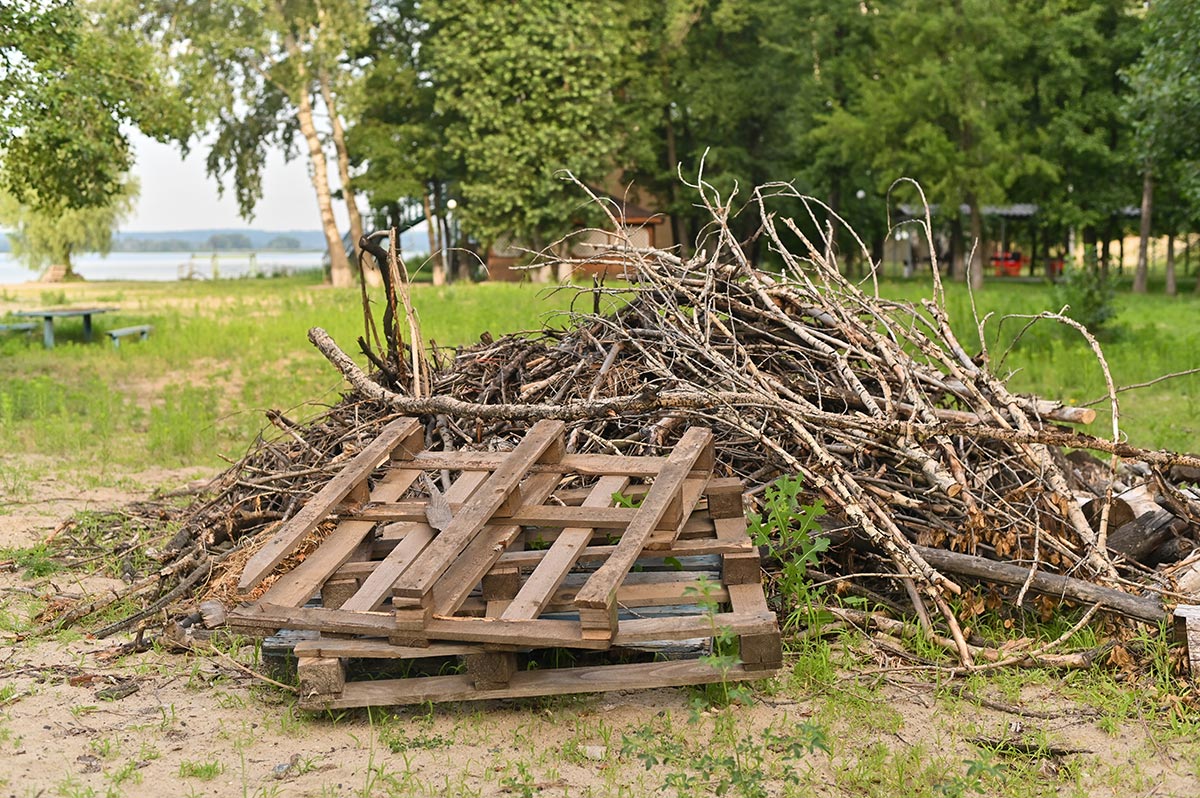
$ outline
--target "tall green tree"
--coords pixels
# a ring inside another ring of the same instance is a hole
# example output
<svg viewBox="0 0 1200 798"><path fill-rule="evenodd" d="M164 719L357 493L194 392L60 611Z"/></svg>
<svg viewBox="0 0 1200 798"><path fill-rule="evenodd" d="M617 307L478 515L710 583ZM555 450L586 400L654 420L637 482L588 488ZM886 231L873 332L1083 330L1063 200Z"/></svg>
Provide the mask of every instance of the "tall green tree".
<svg viewBox="0 0 1200 798"><path fill-rule="evenodd" d="M185 101L162 78L162 60L147 42L127 27L109 24L115 0L30 0L0 5L0 187L25 205L52 210L107 206L125 191L125 175L132 165L132 152L123 126L135 125L159 141L186 131L188 116Z"/></svg>
<svg viewBox="0 0 1200 798"><path fill-rule="evenodd" d="M36 202L26 202L6 193L0 193L0 223L13 231L7 234L14 254L28 269L39 270L52 265L65 266L65 279L75 279L73 255L92 251L107 255L111 248L113 231L133 210L139 191L137 180L126 176L120 182L119 188L103 203L74 208Z"/></svg>
<svg viewBox="0 0 1200 798"><path fill-rule="evenodd" d="M653 125L654 135L648 155L644 146L629 149L632 161L640 165L643 180L661 198L672 217L676 241L686 249L707 220L692 191L681 187L681 180L694 182L699 174L724 197L740 192L735 202L748 200L750 189L765 182L794 179L806 155L796 146L788 112L806 72L796 37L805 38L805 4L774 0L676 0L657 9L646 23L652 46L645 48L642 58L648 80L643 84L642 99L650 109L641 113ZM748 233L752 220L748 214L730 220L737 233Z"/></svg>
<svg viewBox="0 0 1200 798"><path fill-rule="evenodd" d="M964 204L968 211L970 241L981 243L984 233L982 205L1003 201L1009 188L1019 177L1051 169L1051 165L1027 147L1022 122L1027 88L1010 80L1014 54L1025 50L1028 33L1006 5L977 0L959 0L935 7L917 0L898 0L878 6L876 40L881 43L871 67L859 76L860 83L850 105L832 110L824 119L820 138L828 142L844 140L872 165L882 187L901 175L917 179L925 188L930 201L939 205L958 242L953 270L962 276L962 233L957 209ZM983 275L981 246L973 246L970 273L977 287Z"/></svg>
<svg viewBox="0 0 1200 798"><path fill-rule="evenodd" d="M331 142L337 166L347 166L341 103L359 68L347 55L357 50L367 33L367 6L365 0L201 0L185 3L165 0L149 3L125 2L126 19L159 43L171 59L171 72L189 97L195 98L192 133L198 138L208 131L216 135L207 157L208 172L217 178L231 177L241 213L249 218L262 194L262 169L267 152L278 149L291 158L301 146L306 157L331 261L331 280L334 285L351 285L353 277L335 220L326 139ZM344 185L344 196L353 199L352 186Z"/></svg>
<svg viewBox="0 0 1200 798"><path fill-rule="evenodd" d="M1053 233L1082 228L1085 241L1094 242L1098 236L1107 241L1121 234L1126 223L1124 209L1137 201L1137 177L1129 162L1130 131L1120 110L1127 89L1118 72L1132 64L1140 48L1139 23L1135 10L1141 7L1127 0L1033 0L1020 6L1024 27L1029 33L1025 49L1014 54L1012 76L1025 87L1024 117L1028 147L1039 155L1051 168L1019 179L1010 192L1016 200L1037 202L1041 225Z"/></svg>
<svg viewBox="0 0 1200 798"><path fill-rule="evenodd" d="M449 244L445 203L450 199L451 186L460 174L459 162L448 152L445 118L435 107L435 91L420 57L427 52L429 26L419 14L414 0L392 0L374 6L369 58L361 85L361 113L346 135L352 162L360 169L355 181L390 226L401 226L414 209L426 219L434 283L443 282L448 276L443 252Z"/></svg>
<svg viewBox="0 0 1200 798"><path fill-rule="evenodd" d="M510 237L540 248L567 232L583 212L580 190L561 179L565 169L587 183L601 184L609 174L628 166L623 157L633 139L647 132L645 121L638 116L642 77L636 61L646 43L631 22L645 15L647 5L627 0L533 0L523 3L497 3L486 0L431 0L421 9L430 26L426 65L435 93L435 106L444 121L448 153L462 163L459 212L463 224L485 243Z"/></svg>
<svg viewBox="0 0 1200 798"><path fill-rule="evenodd" d="M1148 267L1148 243L1152 230L1155 180L1171 174L1186 175L1195 172L1194 162L1200 161L1200 40L1196 37L1200 26L1200 5L1192 0L1152 0L1145 17L1147 43L1138 62L1126 72L1131 92L1126 108L1134 130L1135 156L1141 171L1143 188L1142 196L1139 252L1133 291L1146 292ZM1186 186L1194 182L1184 176L1183 182Z"/></svg>

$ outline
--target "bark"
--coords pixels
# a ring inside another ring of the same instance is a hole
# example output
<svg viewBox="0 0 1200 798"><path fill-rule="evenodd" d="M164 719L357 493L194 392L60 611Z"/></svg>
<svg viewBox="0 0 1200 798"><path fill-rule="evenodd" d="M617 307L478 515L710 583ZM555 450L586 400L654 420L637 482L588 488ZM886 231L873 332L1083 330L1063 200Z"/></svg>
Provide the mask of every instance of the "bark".
<svg viewBox="0 0 1200 798"><path fill-rule="evenodd" d="M968 245L968 250L970 254L970 284L973 290L982 289L984 280L983 269L983 222L981 209L977 200L973 195L968 195L968 203L970 211L970 241Z"/></svg>
<svg viewBox="0 0 1200 798"><path fill-rule="evenodd" d="M350 174L350 160L345 139L345 133L332 89L332 82L328 73L322 72L319 83L322 97L330 116L332 133L343 197L347 210L356 263L361 263L359 243L365 233L362 218L358 208ZM364 272L362 278L372 285L381 285L381 279L371 258L364 262Z"/></svg>
<svg viewBox="0 0 1200 798"><path fill-rule="evenodd" d="M667 160L671 170L671 178L669 182L670 196L673 208L678 208L679 194L677 175L678 170L677 145L674 125L670 117L670 107L665 107L664 112L665 121ZM675 243L683 257L691 257L691 243L686 226L686 221L681 214L673 212L670 217Z"/></svg>
<svg viewBox="0 0 1200 798"><path fill-rule="evenodd" d="M1148 269L1148 250L1151 231L1153 196L1153 176L1148 168L1144 173L1143 180L1138 259L1132 290L1136 293L1145 293L1147 289Z"/></svg>
<svg viewBox="0 0 1200 798"><path fill-rule="evenodd" d="M444 239L441 234L442 229L439 223L439 217L435 215L431 199L431 194L427 192L422 198L430 250L431 276L433 285L444 285L446 281L446 274L444 256Z"/></svg>
<svg viewBox="0 0 1200 798"><path fill-rule="evenodd" d="M955 279L965 279L963 230L961 221L956 214L952 214L950 245L950 278Z"/></svg>
<svg viewBox="0 0 1200 798"><path fill-rule="evenodd" d="M1177 292L1176 270L1175 257L1175 237L1173 233L1167 237L1166 270L1166 294L1170 296L1175 296Z"/></svg>
<svg viewBox="0 0 1200 798"><path fill-rule="evenodd" d="M347 287L353 285L353 276L334 217L326 157L315 123L310 88L311 82L302 52L294 36L289 34L284 43L296 66L298 82L301 88L294 99L297 103L297 120L308 149L310 164L312 168L311 181L316 193L322 224L322 228L330 255L330 283L336 287Z"/></svg>

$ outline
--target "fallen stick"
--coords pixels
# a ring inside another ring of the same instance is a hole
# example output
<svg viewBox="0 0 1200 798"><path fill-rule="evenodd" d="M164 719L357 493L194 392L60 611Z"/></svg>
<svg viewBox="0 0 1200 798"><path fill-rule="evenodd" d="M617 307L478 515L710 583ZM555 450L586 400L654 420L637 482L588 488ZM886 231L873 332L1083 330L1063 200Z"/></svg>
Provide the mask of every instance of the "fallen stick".
<svg viewBox="0 0 1200 798"><path fill-rule="evenodd" d="M1020 587L1028 581L1029 589L1041 594L1089 604L1099 604L1101 608L1132 619L1156 625L1167 619L1168 613L1158 599L1138 596L1075 578L1038 571L1031 576L1028 568L971 555L917 545L916 549L929 564L940 571L974 578L982 581Z"/></svg>
<svg viewBox="0 0 1200 798"><path fill-rule="evenodd" d="M467 401L446 395L415 398L393 392L373 381L332 339L323 328L315 327L309 330L308 338L360 394L370 399L387 403L399 412L410 415L430 415L443 414L481 419L532 421L547 419L573 420L601 418L623 414L646 413L661 410L708 410L718 407L763 407L781 410L797 410L781 400L764 395L729 391L670 391L654 394L642 393L581 402L565 402L558 404L487 404ZM919 425L906 421L870 420L877 431L899 433L927 427L927 434L959 434L973 438L1019 443L1033 443L1106 452L1160 466L1179 465L1200 468L1200 457L1181 453L1149 450L1076 432L1064 432L1054 429L1022 430L944 421L939 425ZM808 420L837 428L859 429L862 425L838 413L809 413Z"/></svg>

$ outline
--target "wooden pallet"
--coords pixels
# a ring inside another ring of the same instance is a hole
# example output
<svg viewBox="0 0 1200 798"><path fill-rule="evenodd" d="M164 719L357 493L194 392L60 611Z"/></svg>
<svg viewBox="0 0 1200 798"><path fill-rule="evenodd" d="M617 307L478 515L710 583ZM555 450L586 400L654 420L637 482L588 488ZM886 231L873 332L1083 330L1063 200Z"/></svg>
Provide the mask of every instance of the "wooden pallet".
<svg viewBox="0 0 1200 798"><path fill-rule="evenodd" d="M422 449L423 429L417 419L394 420L246 564L238 589L254 592L320 524L334 523L333 531L303 561L278 576L256 600L231 612L230 624L263 637L282 629L315 630L321 637L295 645L304 707L339 707L533 695L688 684L762 677L780 665L779 628L763 597L757 551L747 536L738 481L713 478L712 435L708 429L691 428L665 458L566 454L561 421L537 422L517 447L506 453L429 452ZM739 638L741 665L720 671L701 661L623 663L525 671L520 669L549 649L608 652L660 641L713 638L718 632ZM465 674L347 683L346 662L372 659L423 660L461 657Z"/></svg>

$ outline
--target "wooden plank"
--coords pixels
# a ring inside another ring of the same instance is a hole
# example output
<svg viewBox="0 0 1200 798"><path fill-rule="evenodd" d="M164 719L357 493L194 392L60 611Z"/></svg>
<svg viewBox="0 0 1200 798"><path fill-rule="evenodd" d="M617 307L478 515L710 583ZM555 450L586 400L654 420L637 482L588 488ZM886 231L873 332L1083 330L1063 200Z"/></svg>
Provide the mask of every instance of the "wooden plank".
<svg viewBox="0 0 1200 798"><path fill-rule="evenodd" d="M464 644L437 644L426 647L397 647L384 640L368 639L334 639L325 637L315 640L306 640L297 642L293 650L297 657L331 657L365 659L410 659L430 657L448 657L481 652L485 649L480 645Z"/></svg>
<svg viewBox="0 0 1200 798"><path fill-rule="evenodd" d="M297 662L297 677L299 684L300 695L306 696L340 694L345 686L345 669L340 659L334 658L323 658L304 657Z"/></svg>
<svg viewBox="0 0 1200 798"><path fill-rule="evenodd" d="M340 523L330 535L302 562L286 574L281 575L258 600L278 605L299 607L308 601L337 569L347 562L374 527L374 522L349 521ZM420 474L418 470L397 469L387 472L371 494L385 501L403 495Z"/></svg>
<svg viewBox="0 0 1200 798"><path fill-rule="evenodd" d="M636 518L630 524L614 552L596 572L581 591L576 600L583 619L583 610L590 609L607 611L613 607L617 588L644 548L646 542L658 527L661 520L695 466L712 447L712 432L705 428L692 427L688 430L669 456L667 463L647 493Z"/></svg>
<svg viewBox="0 0 1200 798"><path fill-rule="evenodd" d="M277 630L285 628L292 629L364 635L386 638L394 628L390 613L351 612L339 609L329 609L313 607L287 607L259 602L255 604L236 608L228 614L230 623Z"/></svg>
<svg viewBox="0 0 1200 798"><path fill-rule="evenodd" d="M706 511L696 509L684 524L676 539L711 538L715 535L713 521ZM398 539L403 537L405 527L404 523L393 523L383 527L376 542L374 553L376 558L382 558L395 544ZM538 527L530 525L527 529L526 540L551 544L563 530L555 527ZM557 490L553 495L554 500L559 500L562 492Z"/></svg>
<svg viewBox="0 0 1200 798"><path fill-rule="evenodd" d="M390 456L395 447L423 427L418 419L403 417L392 422L319 491L292 519L282 525L273 537L246 563L237 590L243 594L247 593L272 572L329 513L340 502L377 467Z"/></svg>
<svg viewBox="0 0 1200 798"><path fill-rule="evenodd" d="M518 525L492 525L484 529L461 553L432 588L429 606L434 615L453 615L468 595L496 563L511 543L517 538L521 531ZM532 476L522 486L522 492L526 500L536 504L542 502L551 494L561 478L559 474L546 473Z"/></svg>
<svg viewBox="0 0 1200 798"><path fill-rule="evenodd" d="M460 512L426 549L421 559L421 568L409 568L396 583L394 594L409 600L411 604L420 605L420 601L468 544L481 530L497 509L507 500L531 465L545 459L557 459L561 457L563 421L538 421L526 435L524 439L505 459L504 463L491 474L480 488L474 501Z"/></svg>
<svg viewBox="0 0 1200 798"><path fill-rule="evenodd" d="M666 548L677 539L700 499L707 480L706 478L690 478L685 480L682 487L664 515L659 524L646 541L645 548L656 549Z"/></svg>
<svg viewBox="0 0 1200 798"><path fill-rule="evenodd" d="M613 645L623 645L661 640L676 640L712 637L715 630L727 629L731 632L740 635L772 632L777 630L775 615L771 613L748 613L727 612L721 613L625 620L621 621L613 640Z"/></svg>
<svg viewBox="0 0 1200 798"><path fill-rule="evenodd" d="M529 474L546 473L572 473L587 476L622 475L633 477L649 477L657 475L667 460L663 457L592 454L564 454L558 462L532 464L528 470ZM494 471L503 464L506 454L491 452L423 452L414 457L414 462L426 470L479 471Z"/></svg>
<svg viewBox="0 0 1200 798"><path fill-rule="evenodd" d="M702 582L675 579L670 581L659 581L633 585L625 581L618 590L617 603L621 608L632 609L639 608L696 605L701 599ZM580 585L564 585L558 587L547 599L540 611L565 612L573 609L573 602ZM729 593L723 588L714 588L710 588L703 599L719 603L729 602ZM507 610L511 602L498 602ZM660 572L653 572L657 576L667 576ZM506 619L506 612L498 616Z"/></svg>
<svg viewBox="0 0 1200 798"><path fill-rule="evenodd" d="M339 695L300 697L300 707L309 710L415 704L433 701L459 701L530 697L636 689L689 686L698 684L759 679L769 675L768 671L750 672L739 666L721 670L701 660L676 660L672 661L515 672L505 688L482 690L474 689L469 676L461 675L355 682L347 683Z"/></svg>
<svg viewBox="0 0 1200 798"><path fill-rule="evenodd" d="M670 548L644 552L642 559L650 560L736 553L757 555L757 549L747 540L743 542L732 541L727 542L710 539L695 539L691 540L677 540ZM551 549L537 549L539 550L507 551L498 560L497 566L513 566L521 568L535 568ZM348 562L334 574L339 578L367 578L378 566L379 562ZM616 550L616 544L588 546L581 552L578 562L592 562L606 559Z"/></svg>
<svg viewBox="0 0 1200 798"><path fill-rule="evenodd" d="M594 527L581 528L566 528L547 551L537 553L542 555L534 571L501 617L508 620L537 617L549 602L567 574L576 563L594 534ZM630 480L625 475L603 476L593 487L581 510L607 507L613 503L612 495L624 489Z"/></svg>
<svg viewBox="0 0 1200 798"><path fill-rule="evenodd" d="M580 624L574 621L543 619L510 621L491 618L444 618L439 616L426 621L421 636L432 641L454 641L499 644L531 648L564 647L602 650L610 647L610 641L585 637ZM716 629L727 629L736 634L764 633L777 630L774 613L720 613L623 620L612 639L613 645L711 637Z"/></svg>
<svg viewBox="0 0 1200 798"><path fill-rule="evenodd" d="M762 614L770 611L761 585L761 565L757 550L752 553L730 554L722 558L722 579L725 585L731 610L735 613L749 613ZM775 629L739 634L739 658L747 671L770 671L782 667L782 643L777 624ZM749 542L746 521L742 514L715 519L715 532L719 539L730 541L739 540Z"/></svg>
<svg viewBox="0 0 1200 798"><path fill-rule="evenodd" d="M401 542L387 556L384 560L374 566L356 594L344 604L344 608L353 611L370 611L375 609L390 595L395 583L435 536L435 530L422 520L411 524ZM446 496L459 502L468 499L487 478L486 472L469 472L461 475L447 490Z"/></svg>
<svg viewBox="0 0 1200 798"><path fill-rule="evenodd" d="M602 650L609 647L606 641L582 639L579 622L567 620L554 620L544 619L517 621L503 621L493 618L451 618L435 617L426 622L422 635L430 640L488 643L534 648L566 647Z"/></svg>
<svg viewBox="0 0 1200 798"><path fill-rule="evenodd" d="M509 512L498 511L492 516L492 520L503 520L526 526L553 527L587 527L603 529L623 529L636 517L638 510L634 508L607 507L603 508L532 504L524 504ZM339 519L358 520L369 520L375 522L417 521L424 520L427 502L423 501L405 501L385 504L373 502L356 509L347 510L338 514ZM456 514L461 512L465 505L461 502L450 502L450 510ZM550 472L544 472L535 476L548 476L557 480L560 475Z"/></svg>
<svg viewBox="0 0 1200 798"><path fill-rule="evenodd" d="M761 559L757 549L753 548L740 553L726 553L722 558L722 580L724 584L749 584L760 585L762 577L761 568ZM715 532L718 539L724 541L743 541L750 544L746 520L742 515L714 519Z"/></svg>

